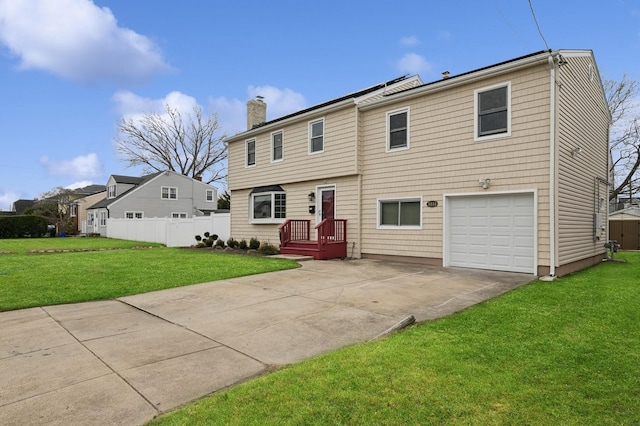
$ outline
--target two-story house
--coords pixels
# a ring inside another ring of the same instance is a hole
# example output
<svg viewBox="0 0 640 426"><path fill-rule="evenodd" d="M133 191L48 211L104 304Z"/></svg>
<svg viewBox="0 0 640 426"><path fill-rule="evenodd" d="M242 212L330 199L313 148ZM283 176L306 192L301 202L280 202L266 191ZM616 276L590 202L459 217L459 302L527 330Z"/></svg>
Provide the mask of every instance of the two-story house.
<svg viewBox="0 0 640 426"><path fill-rule="evenodd" d="M172 171L163 171L140 177L111 175L106 185L107 191L106 198L96 203L87 209L87 233L95 233L106 236L107 218L124 219L163 218L187 218L204 215L217 207L217 188L197 180Z"/></svg>
<svg viewBox="0 0 640 426"><path fill-rule="evenodd" d="M606 256L608 181L608 132L610 116L593 52L586 50L543 51L457 75L444 74L442 79L424 84L417 78L398 79L267 122L261 100L251 100L248 105L248 130L227 139L229 150L229 185L232 200L231 233L236 239L254 237L280 243L282 252L293 250L297 240L315 240L318 246L345 241L333 256L392 258L438 265L511 271L556 277L599 262Z"/></svg>

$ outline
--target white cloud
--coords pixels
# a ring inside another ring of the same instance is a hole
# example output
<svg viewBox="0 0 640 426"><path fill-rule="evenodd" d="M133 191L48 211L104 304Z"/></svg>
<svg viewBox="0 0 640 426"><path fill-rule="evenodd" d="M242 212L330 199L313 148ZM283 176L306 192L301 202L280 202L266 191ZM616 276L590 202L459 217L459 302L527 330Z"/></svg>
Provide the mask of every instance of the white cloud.
<svg viewBox="0 0 640 426"><path fill-rule="evenodd" d="M448 31L440 30L442 31L439 31L437 36L437 40L444 41L449 41L451 38L451 33Z"/></svg>
<svg viewBox="0 0 640 426"><path fill-rule="evenodd" d="M220 97L218 98L211 98L209 102L211 109L217 113L221 129L228 137L238 133L246 130L246 104L239 100L235 99L228 99L224 97Z"/></svg>
<svg viewBox="0 0 640 426"><path fill-rule="evenodd" d="M267 106L267 119L270 120L301 110L306 106L306 101L303 95L287 88L281 89L267 85L265 86L249 86L247 90L250 99L259 96L263 96Z"/></svg>
<svg viewBox="0 0 640 426"><path fill-rule="evenodd" d="M252 99L258 96L264 97L264 101L267 105L267 120L271 120L300 110L306 108L306 101L303 95L290 89L280 89L269 85L261 86L256 86L250 85L247 89L248 99ZM242 101L237 99L228 99L224 97L210 99L210 105L213 110L217 112L220 120L222 130L229 136L242 132L246 130L246 101Z"/></svg>
<svg viewBox="0 0 640 426"><path fill-rule="evenodd" d="M409 37L404 37L400 39L400 44L404 46L410 47L415 46L419 44L419 39L415 36L407 36Z"/></svg>
<svg viewBox="0 0 640 426"><path fill-rule="evenodd" d="M14 202L20 198L20 194L16 192L9 190L0 191L0 211L9 211Z"/></svg>
<svg viewBox="0 0 640 426"><path fill-rule="evenodd" d="M84 178L97 177L103 175L102 166L95 153L91 153L84 156L78 156L70 160L53 160L47 157L42 157L39 162L44 166L48 174L52 176L67 176L77 178Z"/></svg>
<svg viewBox="0 0 640 426"><path fill-rule="evenodd" d="M177 91L171 92L161 99L153 99L141 97L130 91L118 91L113 95L112 99L116 105L116 110L121 116L136 120L150 113L164 114L166 103L184 113L189 114L195 106L200 106L195 98ZM248 98L252 99L259 95L264 97L264 100L267 104L267 119L271 120L305 108L306 104L304 96L290 89L281 89L271 86L255 86L249 85L247 89ZM217 114L221 132L229 136L246 130L246 102L238 99L230 99L225 97L209 98L208 109Z"/></svg>
<svg viewBox="0 0 640 426"><path fill-rule="evenodd" d="M415 74L424 73L430 71L431 67L430 63L422 56L415 53L406 53L397 63L397 67L400 72L411 74Z"/></svg>
<svg viewBox="0 0 640 426"><path fill-rule="evenodd" d="M70 189L72 190L86 187L94 184L94 182L89 180L81 180L83 181L78 181L71 184L65 187L66 189Z"/></svg>
<svg viewBox="0 0 640 426"><path fill-rule="evenodd" d="M164 98L154 99L141 97L130 91L118 91L113 95L112 99L115 103L117 112L124 117L133 119L140 118L145 115L153 113L164 115L166 112L166 105L168 105L184 114L190 114L198 104L197 100L193 97L177 91L170 92Z"/></svg>
<svg viewBox="0 0 640 426"><path fill-rule="evenodd" d="M96 6L91 0L0 0L0 42L6 45L13 54L20 58L20 68L46 70L67 79L86 81L100 80L122 82L141 82L155 73L168 71L172 68L165 63L160 49L152 40L129 29L118 26L116 18L108 8Z"/></svg>

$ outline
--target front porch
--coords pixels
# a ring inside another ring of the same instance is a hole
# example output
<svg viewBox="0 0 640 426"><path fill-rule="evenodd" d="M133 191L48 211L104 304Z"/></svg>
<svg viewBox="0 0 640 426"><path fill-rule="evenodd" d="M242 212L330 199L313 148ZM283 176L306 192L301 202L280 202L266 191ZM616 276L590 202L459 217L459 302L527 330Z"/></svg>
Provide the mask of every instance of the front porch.
<svg viewBox="0 0 640 426"><path fill-rule="evenodd" d="M304 220L290 219L279 226L280 236L280 254L292 254L312 256L315 260L323 260L347 257L347 219L325 219L315 226L316 236L315 240L311 240L310 220Z"/></svg>

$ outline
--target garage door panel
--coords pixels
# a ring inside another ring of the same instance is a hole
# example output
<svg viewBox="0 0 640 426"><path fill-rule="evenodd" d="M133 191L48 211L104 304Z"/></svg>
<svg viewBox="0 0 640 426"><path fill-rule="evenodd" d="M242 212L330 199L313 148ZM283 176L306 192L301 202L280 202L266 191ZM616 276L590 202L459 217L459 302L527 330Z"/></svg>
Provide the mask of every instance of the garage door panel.
<svg viewBox="0 0 640 426"><path fill-rule="evenodd" d="M511 194L509 195L490 195L463 197L453 197L447 200L447 232L449 265L454 266L534 273L534 203L533 194Z"/></svg>

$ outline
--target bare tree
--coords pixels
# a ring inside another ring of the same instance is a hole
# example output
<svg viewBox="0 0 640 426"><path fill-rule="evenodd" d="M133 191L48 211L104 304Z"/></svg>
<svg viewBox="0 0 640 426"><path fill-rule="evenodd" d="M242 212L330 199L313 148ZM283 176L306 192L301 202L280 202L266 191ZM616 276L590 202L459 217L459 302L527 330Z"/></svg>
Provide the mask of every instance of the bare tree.
<svg viewBox="0 0 640 426"><path fill-rule="evenodd" d="M71 216L71 205L74 198L74 193L71 189L60 187L56 187L40 195L42 198L31 207L25 210L25 214L41 216L47 219L47 223L51 225L55 225L59 232L63 232L72 234L77 231L74 227L73 219Z"/></svg>
<svg viewBox="0 0 640 426"><path fill-rule="evenodd" d="M640 188L640 174L638 170L640 166L640 83L623 75L622 80L604 80L604 86L608 104L612 118L610 141L610 147L612 154L615 179L614 187L610 194L610 200L615 200L620 194L629 193L630 199Z"/></svg>
<svg viewBox="0 0 640 426"><path fill-rule="evenodd" d="M116 139L116 149L122 159L128 163L128 167L143 166L145 173L150 173L169 170L194 178L201 178L206 184L226 180L226 168L227 150L223 141L224 135L218 136L219 127L218 118L215 113L203 118L201 107L195 106L191 114L184 117L179 110L167 104L165 114L151 113L147 114L138 119L125 118L118 124L118 135Z"/></svg>

